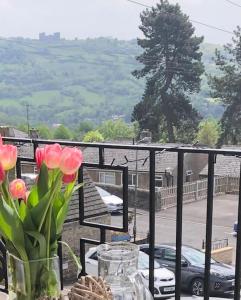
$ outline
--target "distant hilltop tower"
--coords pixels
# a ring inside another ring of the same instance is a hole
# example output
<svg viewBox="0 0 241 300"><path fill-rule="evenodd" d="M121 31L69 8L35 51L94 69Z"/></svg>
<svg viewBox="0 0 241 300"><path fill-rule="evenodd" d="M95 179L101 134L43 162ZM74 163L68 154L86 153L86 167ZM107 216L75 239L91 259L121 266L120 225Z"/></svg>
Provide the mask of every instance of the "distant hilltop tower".
<svg viewBox="0 0 241 300"><path fill-rule="evenodd" d="M44 32L40 33L39 34L39 40L42 41L59 41L60 39L60 32L56 32L51 35L46 35L46 33Z"/></svg>

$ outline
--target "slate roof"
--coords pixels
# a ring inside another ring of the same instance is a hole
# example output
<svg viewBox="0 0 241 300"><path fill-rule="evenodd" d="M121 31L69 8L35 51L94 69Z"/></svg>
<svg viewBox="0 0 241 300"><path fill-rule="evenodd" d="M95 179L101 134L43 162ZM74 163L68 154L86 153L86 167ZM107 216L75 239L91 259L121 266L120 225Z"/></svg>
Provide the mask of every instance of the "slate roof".
<svg viewBox="0 0 241 300"><path fill-rule="evenodd" d="M104 152L105 164L111 164L113 161L113 165L121 165L128 166L131 171L136 169L136 150L120 149L105 149ZM156 172L165 172L166 169L169 168L172 170L177 166L177 153L165 151L164 153L156 155ZM139 150L138 153L138 159L144 159L139 161L138 162L138 172L145 171L149 171L149 157L148 159L149 151ZM84 156L84 161L87 163L98 163L99 161L98 149L93 148L85 148L83 152ZM143 165L144 160L147 157L146 163ZM159 146L166 147L163 144ZM127 157L128 163L125 162ZM152 145L158 146L158 144L154 144ZM178 145L173 145L174 147ZM170 146L170 144L167 145Z"/></svg>
<svg viewBox="0 0 241 300"><path fill-rule="evenodd" d="M217 155L217 157L214 172L215 176L222 176L239 177L240 175L240 167L241 159L237 157L231 156ZM209 175L208 174L208 165L206 165L202 171L201 170L200 175L205 176ZM229 151L230 150L233 149L241 149L241 147L228 147ZM223 148L227 148L227 147L223 147Z"/></svg>
<svg viewBox="0 0 241 300"><path fill-rule="evenodd" d="M84 191L84 204L85 210L84 214L85 218L89 218L93 215L95 214L99 214L103 215L108 214L107 206L105 204L102 199L89 175L86 170L83 171ZM70 220L74 218L79 218L79 196L77 191L72 197L72 199L69 206L69 212L68 210L67 220Z"/></svg>

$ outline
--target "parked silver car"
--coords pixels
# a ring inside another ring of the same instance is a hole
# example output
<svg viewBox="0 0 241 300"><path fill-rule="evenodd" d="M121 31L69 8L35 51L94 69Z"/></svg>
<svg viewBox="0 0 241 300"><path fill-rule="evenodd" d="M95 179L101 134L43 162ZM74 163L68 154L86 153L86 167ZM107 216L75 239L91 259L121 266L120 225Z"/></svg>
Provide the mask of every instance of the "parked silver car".
<svg viewBox="0 0 241 300"><path fill-rule="evenodd" d="M103 201L106 205L109 213L122 213L123 211L123 200L120 198L112 194L105 190L100 187L96 186L96 188L101 197Z"/></svg>

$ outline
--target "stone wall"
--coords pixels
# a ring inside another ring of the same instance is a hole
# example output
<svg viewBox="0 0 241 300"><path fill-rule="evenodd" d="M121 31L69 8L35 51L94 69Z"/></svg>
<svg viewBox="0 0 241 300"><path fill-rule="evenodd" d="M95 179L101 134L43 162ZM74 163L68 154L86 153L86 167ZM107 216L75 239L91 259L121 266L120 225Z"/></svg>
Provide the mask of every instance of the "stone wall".
<svg viewBox="0 0 241 300"><path fill-rule="evenodd" d="M86 238L93 239L99 241L100 237L100 230L96 228L84 226L80 226L78 221L70 223L64 224L62 239L64 241L68 244L77 256L79 257L80 253L80 238ZM72 258L69 254L67 249L63 245L63 262L64 282L72 282L76 280L77 276L77 268ZM87 221L105 224L110 224L111 220L110 215L104 215L104 216L92 219ZM110 242L110 232L107 232L106 240ZM90 245L86 245L86 251L92 246Z"/></svg>
<svg viewBox="0 0 241 300"><path fill-rule="evenodd" d="M218 260L216 261L220 262L231 265L232 264L233 256L233 247L225 247L220 249L214 250L213 250L211 254L213 259Z"/></svg>

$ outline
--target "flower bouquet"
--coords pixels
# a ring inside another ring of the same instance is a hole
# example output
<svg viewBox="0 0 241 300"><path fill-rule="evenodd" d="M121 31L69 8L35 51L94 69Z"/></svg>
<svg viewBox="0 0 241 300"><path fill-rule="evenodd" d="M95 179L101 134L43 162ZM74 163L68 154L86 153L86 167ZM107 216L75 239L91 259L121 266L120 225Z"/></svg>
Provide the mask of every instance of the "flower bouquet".
<svg viewBox="0 0 241 300"><path fill-rule="evenodd" d="M15 167L17 159L17 148L12 145L3 145L0 137L0 236L5 243L8 255L9 298L17 300L58 299L60 291L59 284L58 258L57 253L58 243L66 216L68 210L68 206L72 195L81 185L76 185L77 173L80 166L83 160L82 152L76 148L67 147L63 148L58 144L47 145L43 148L37 148L35 153L36 161L39 173L35 183L28 192L23 179L15 179L9 183L8 178L9 171Z"/></svg>

